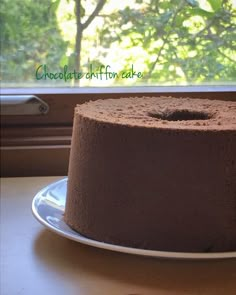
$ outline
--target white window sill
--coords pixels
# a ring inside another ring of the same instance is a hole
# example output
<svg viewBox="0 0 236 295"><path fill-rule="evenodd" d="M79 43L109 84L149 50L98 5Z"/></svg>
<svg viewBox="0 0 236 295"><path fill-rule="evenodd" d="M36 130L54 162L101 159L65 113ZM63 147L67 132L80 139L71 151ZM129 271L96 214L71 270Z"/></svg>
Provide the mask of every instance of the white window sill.
<svg viewBox="0 0 236 295"><path fill-rule="evenodd" d="M41 94L98 94L105 93L109 94L120 93L179 93L209 92L236 92L236 85L211 85L207 86L206 84L202 86L154 86L120 87L80 87L82 88L76 87L58 87L32 88L1 88L1 94L3 95L26 94L30 94L34 93Z"/></svg>

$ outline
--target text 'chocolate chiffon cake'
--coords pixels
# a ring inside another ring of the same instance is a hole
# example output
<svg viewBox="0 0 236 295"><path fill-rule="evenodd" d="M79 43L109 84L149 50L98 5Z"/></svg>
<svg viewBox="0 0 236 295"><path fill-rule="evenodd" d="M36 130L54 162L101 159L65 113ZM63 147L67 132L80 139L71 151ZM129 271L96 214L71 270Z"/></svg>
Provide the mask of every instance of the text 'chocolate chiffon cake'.
<svg viewBox="0 0 236 295"><path fill-rule="evenodd" d="M236 102L194 99L178 99L163 97L128 98L100 100L86 103L76 107L75 111L68 180L65 220L68 225L86 237L103 242L131 247L164 251L195 252L219 252L236 250Z"/></svg>

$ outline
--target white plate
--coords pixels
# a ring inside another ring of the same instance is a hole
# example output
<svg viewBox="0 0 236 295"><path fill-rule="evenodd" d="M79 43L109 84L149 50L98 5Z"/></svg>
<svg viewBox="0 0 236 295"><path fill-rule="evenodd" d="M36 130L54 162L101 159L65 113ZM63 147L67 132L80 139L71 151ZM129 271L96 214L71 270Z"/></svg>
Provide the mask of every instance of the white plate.
<svg viewBox="0 0 236 295"><path fill-rule="evenodd" d="M236 258L236 252L201 253L168 252L162 251L147 250L127 247L110 244L101 242L87 238L78 233L70 228L64 221L63 216L65 207L65 203L67 186L67 177L61 180L51 184L46 187L36 194L33 200L32 205L32 210L33 214L39 222L45 226L52 231L62 236L75 241L92 246L109 250L132 254L140 255L145 256L166 258L183 259L213 259L232 258Z"/></svg>

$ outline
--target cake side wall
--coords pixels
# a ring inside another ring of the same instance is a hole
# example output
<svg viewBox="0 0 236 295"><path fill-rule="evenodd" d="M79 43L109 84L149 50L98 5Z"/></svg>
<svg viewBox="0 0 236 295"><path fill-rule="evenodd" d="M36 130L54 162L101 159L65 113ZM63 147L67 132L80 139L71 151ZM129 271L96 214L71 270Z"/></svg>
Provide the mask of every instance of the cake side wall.
<svg viewBox="0 0 236 295"><path fill-rule="evenodd" d="M162 129L134 127L99 122L76 114L75 118L69 169L68 189L65 216L65 221L76 230L86 236L96 240L127 246L168 251L208 252L236 250L236 132L232 131L219 132L215 131L168 130Z"/></svg>

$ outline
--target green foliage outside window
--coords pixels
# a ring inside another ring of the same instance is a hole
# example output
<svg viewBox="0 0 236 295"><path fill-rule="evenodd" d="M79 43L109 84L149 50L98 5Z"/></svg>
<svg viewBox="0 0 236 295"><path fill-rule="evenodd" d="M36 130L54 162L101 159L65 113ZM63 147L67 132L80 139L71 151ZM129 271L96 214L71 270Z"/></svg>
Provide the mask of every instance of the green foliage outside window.
<svg viewBox="0 0 236 295"><path fill-rule="evenodd" d="M45 64L51 72L61 72L66 64L69 69L86 72L92 64L94 69L108 65L119 74L123 71L129 71L132 65L143 74L143 78L127 79L118 78L108 81L103 81L103 86L128 85L177 85L185 84L189 85L200 84L235 84L236 70L235 62L236 58L236 8L233 0L210 0L206 1L188 0L181 1L173 0L143 0L123 1L117 9L114 3L118 0L104 1L56 0L52 1L48 0L33 1L27 0L2 0L0 16L1 36L1 79L4 86L48 86L52 85L65 86L73 86L73 81L68 82L57 80L36 81L35 72L39 65ZM81 80L79 85L101 85L101 81ZM87 24L86 22L94 11L96 12ZM78 50L80 44L82 50ZM99 4L99 9L95 11Z"/></svg>

